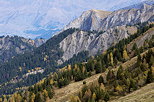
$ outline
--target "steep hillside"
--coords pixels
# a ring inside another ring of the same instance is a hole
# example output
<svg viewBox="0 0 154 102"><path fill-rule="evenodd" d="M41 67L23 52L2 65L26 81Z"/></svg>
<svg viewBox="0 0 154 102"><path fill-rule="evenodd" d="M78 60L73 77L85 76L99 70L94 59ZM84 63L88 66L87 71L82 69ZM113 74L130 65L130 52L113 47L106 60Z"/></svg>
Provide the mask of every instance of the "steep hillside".
<svg viewBox="0 0 154 102"><path fill-rule="evenodd" d="M137 27L133 26L129 27L131 26L124 27L126 26L120 26L113 28L109 29L105 32L93 32L79 31L75 32L72 34L67 36L64 40L60 42L60 47L64 53L63 52L62 60L58 62L64 62L68 60L73 57L73 55L83 51L88 51L90 56L95 55L102 52L106 50L111 46L115 44L121 40L128 37L133 34L137 32Z"/></svg>
<svg viewBox="0 0 154 102"><path fill-rule="evenodd" d="M9 88L15 87L13 88L19 87L32 85L34 84L41 79L49 74L50 72L55 71L57 64L57 62L61 57L63 53L63 51L59 48L59 44L64 38L70 34L71 34L77 29L69 29L56 36L53 37L45 43L39 47L35 48L33 51L24 53L25 54L19 55L18 55L7 62L1 64L0 67L0 85L10 87L5 90L5 88L2 88L0 93L2 94L3 92L6 93L12 93L15 89L10 90ZM39 71L40 69L42 73L43 72L45 73L41 74ZM31 72L32 72L32 74L28 74ZM19 80L22 79L24 80ZM26 78L25 76L26 74ZM44 70L45 69L47 70ZM10 84L7 84L8 83Z"/></svg>
<svg viewBox="0 0 154 102"><path fill-rule="evenodd" d="M135 43L138 48L144 45L145 43L146 45L146 42L152 38L154 34L154 27L150 29L141 36L140 36L134 40L129 44L128 43L127 49L128 47L128 51L131 51L133 46L134 46Z"/></svg>
<svg viewBox="0 0 154 102"><path fill-rule="evenodd" d="M111 101L109 102L153 102L154 100L154 83L150 83L152 84L149 84L134 92L132 92L132 93L118 99Z"/></svg>
<svg viewBox="0 0 154 102"><path fill-rule="evenodd" d="M55 95L53 99L52 98L51 102L53 101L58 102L64 101L64 102L68 100L73 95L75 95L80 92L78 91L81 90L84 86L83 82L86 82L86 85L89 85L93 83L97 82L98 79L101 74L104 77L106 77L108 71L105 72L100 74L97 74L87 78L84 80L78 82L74 82L67 86L63 88L57 89L55 89ZM149 101L147 102L151 102L151 100L154 100L153 96L152 98L153 89L152 90L151 92L150 90L149 89L154 87L152 87L153 84L150 85L148 85L142 88L137 91L136 91L131 94L126 96L119 99L118 98L114 101L112 102L120 102L128 100L128 102L131 100L135 101L136 99L136 97L141 97L140 94L144 89L150 91L145 91L147 92L142 94L147 96L144 98L140 98L141 102L144 102L145 99L148 100L149 98ZM142 43L139 45L137 44L138 49L139 48L140 48L146 45L141 44L146 41L147 40L153 39L152 36L154 37L154 32L153 34L154 29L152 28L150 29L146 32L135 39L128 44L127 47L128 50L127 51L133 52L132 50L133 46L129 46L132 45L136 44L137 42L141 42ZM137 57L134 57L124 63L121 63L120 65L116 66L116 68L111 70L117 71L119 66L123 66L124 69L130 68L131 66L135 65L137 61ZM146 53L148 52L146 51L140 55L142 55L142 56ZM148 97L148 95L149 95L151 96ZM153 50L154 52L154 47ZM147 42L146 43L147 45Z"/></svg>
<svg viewBox="0 0 154 102"><path fill-rule="evenodd" d="M4 37L6 36L1 36L0 39L0 61L1 63L4 62L8 61L9 59L14 57L18 54L22 54L26 51L31 51L35 48L39 46L44 43L45 43L45 40L43 39L38 39L34 40L28 39L22 37L14 36L12 37L8 36Z"/></svg>

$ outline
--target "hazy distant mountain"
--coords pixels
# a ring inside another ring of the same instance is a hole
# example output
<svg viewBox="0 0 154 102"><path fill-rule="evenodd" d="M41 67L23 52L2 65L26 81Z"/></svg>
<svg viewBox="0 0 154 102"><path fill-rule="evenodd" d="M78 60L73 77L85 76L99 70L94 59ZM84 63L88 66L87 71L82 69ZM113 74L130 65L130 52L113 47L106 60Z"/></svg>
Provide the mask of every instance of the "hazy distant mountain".
<svg viewBox="0 0 154 102"><path fill-rule="evenodd" d="M114 6L118 5L118 8L132 4L140 2L140 0L102 0L90 0L90 2L86 0L71 1L69 0L59 0L57 3L57 0L1 0L0 3L0 35L16 35L25 37L30 38L39 38L41 37L46 38L50 38L53 34L61 29L72 20L77 17L84 11L91 9L100 9L107 10ZM121 5L121 4L125 4L126 5Z"/></svg>
<svg viewBox="0 0 154 102"><path fill-rule="evenodd" d="M145 4L153 6L151 5L154 5L154 0L147 0L145 1L144 1L140 3L135 4L121 9L133 9L131 8L138 9L142 9L140 8L144 7Z"/></svg>
<svg viewBox="0 0 154 102"><path fill-rule="evenodd" d="M22 37L14 36L10 37L12 36L8 36L4 37L6 36L1 36L0 39L0 63L8 61L9 59L14 57L18 54L22 54L27 51L33 51L33 49L39 46L44 43L45 43L45 40L43 39L38 39L34 40L28 39Z"/></svg>

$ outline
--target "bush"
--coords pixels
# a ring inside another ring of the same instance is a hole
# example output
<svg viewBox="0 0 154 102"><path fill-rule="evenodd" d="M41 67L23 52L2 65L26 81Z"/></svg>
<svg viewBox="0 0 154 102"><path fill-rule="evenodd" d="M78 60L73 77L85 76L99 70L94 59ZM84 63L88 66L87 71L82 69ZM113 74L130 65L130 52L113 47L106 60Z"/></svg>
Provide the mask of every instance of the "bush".
<svg viewBox="0 0 154 102"><path fill-rule="evenodd" d="M86 84L86 81L83 81L83 84Z"/></svg>

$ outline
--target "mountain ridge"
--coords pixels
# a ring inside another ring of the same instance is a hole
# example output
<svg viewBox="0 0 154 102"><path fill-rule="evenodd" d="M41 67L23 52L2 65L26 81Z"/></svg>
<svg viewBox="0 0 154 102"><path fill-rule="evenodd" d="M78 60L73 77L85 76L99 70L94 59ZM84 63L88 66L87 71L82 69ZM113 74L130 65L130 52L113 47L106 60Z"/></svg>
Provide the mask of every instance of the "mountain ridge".
<svg viewBox="0 0 154 102"><path fill-rule="evenodd" d="M44 43L45 43L46 40L44 39L37 39L33 40L24 38L23 37L13 36L1 36L0 39L0 62L2 63L6 62L10 59L18 55L19 54L24 54L26 52L32 51L33 49L38 47Z"/></svg>
<svg viewBox="0 0 154 102"><path fill-rule="evenodd" d="M111 13L111 12L99 10L91 9L93 10L90 10L83 12L81 16L68 24L68 25L65 26L63 30L65 30L69 28L78 28L82 30L87 30L87 31L91 30L91 31L95 30L99 30L97 29L101 26L99 26L101 21ZM88 24L88 28L87 26Z"/></svg>

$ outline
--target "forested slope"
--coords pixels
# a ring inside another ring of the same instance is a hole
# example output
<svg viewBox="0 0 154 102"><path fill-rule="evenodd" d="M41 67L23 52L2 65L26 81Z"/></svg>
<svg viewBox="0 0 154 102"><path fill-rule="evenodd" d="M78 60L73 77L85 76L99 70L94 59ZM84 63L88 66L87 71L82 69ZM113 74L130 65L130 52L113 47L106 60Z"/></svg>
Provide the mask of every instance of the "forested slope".
<svg viewBox="0 0 154 102"><path fill-rule="evenodd" d="M88 84L93 81L90 78L89 82L88 79L83 82L84 83L80 82L79 85L84 84L83 87L84 86L82 90L81 90L77 96L73 97L72 95L71 101L74 102L79 101L86 102L91 100L92 101L96 101L103 100L107 101L114 98L113 96L119 96L128 94L128 93L136 90L145 85L154 81L153 68L154 60L154 49L153 51L154 43L154 36L152 36L150 40L146 41L144 45L143 46L138 48L135 44L135 42L130 53L127 50L128 45L131 43L145 32L149 30L149 29L153 29L152 26L154 25L149 25L151 26L146 26L141 29L135 34L119 42L119 43L112 47L102 54L91 58L86 62L76 64L72 65L68 65L63 68L59 69L59 71L54 73L52 73L46 78L42 80L38 83L28 88L29 89L24 91L24 90L20 92L20 91L10 96L4 96L3 95L2 100L15 100L22 101L26 100L27 101L32 100L36 102L41 102L48 101L56 96L57 92L59 92L58 90L63 90L63 86L64 87L69 84L71 85L74 84L73 88L74 87L77 81L81 81L89 77L89 78L94 75L100 73L105 73L100 76L95 75L98 76L93 79L97 82L94 82L93 84ZM62 92L63 93L59 93L59 95L66 94ZM97 81L97 77L99 77L98 81Z"/></svg>

